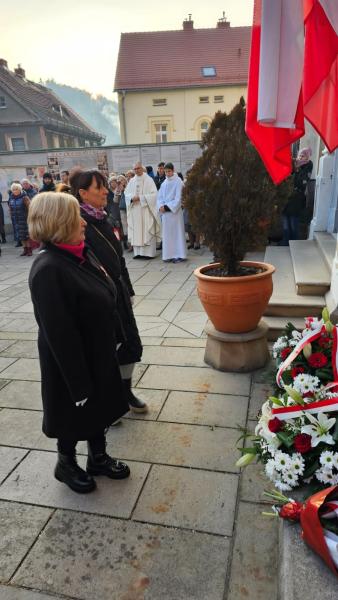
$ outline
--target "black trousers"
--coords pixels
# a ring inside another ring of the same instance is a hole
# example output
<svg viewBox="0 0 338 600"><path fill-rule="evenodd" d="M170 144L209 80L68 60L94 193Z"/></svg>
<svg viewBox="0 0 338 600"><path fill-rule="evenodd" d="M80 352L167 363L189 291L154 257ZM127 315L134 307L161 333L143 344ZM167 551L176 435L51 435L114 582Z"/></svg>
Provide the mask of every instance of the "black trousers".
<svg viewBox="0 0 338 600"><path fill-rule="evenodd" d="M88 445L92 453L95 454L101 453L105 451L106 443L105 436L105 432L103 431L91 438L87 440ZM57 448L59 453L66 455L74 455L75 451L78 440L75 440L59 438L57 441Z"/></svg>

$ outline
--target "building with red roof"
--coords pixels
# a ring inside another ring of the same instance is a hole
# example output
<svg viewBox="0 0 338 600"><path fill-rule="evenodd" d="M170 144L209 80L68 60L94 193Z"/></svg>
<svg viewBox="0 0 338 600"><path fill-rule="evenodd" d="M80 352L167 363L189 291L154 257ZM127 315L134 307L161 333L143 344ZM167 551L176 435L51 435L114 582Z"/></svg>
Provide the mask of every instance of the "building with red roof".
<svg viewBox="0 0 338 600"><path fill-rule="evenodd" d="M250 42L251 36L251 27L231 27L225 17L219 19L215 28L195 29L190 15L184 22L182 30L126 33L121 34L119 53L114 88L118 95L120 122L122 143L128 144L139 143L157 143L185 141L201 139L217 110L228 111L236 104L241 96L246 96Z"/></svg>

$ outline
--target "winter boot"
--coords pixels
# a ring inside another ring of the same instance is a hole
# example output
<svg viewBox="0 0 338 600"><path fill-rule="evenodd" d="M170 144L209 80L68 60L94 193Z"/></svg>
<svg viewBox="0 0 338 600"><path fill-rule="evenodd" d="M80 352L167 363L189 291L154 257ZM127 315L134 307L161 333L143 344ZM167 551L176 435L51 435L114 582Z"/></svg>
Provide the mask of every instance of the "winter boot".
<svg viewBox="0 0 338 600"><path fill-rule="evenodd" d="M123 379L123 383L125 388L127 400L131 411L137 413L148 413L148 408L147 404L135 396L132 391L131 386L132 381L130 377L130 379Z"/></svg>
<svg viewBox="0 0 338 600"><path fill-rule="evenodd" d="M122 479L127 478L130 474L130 470L127 464L109 456L106 452L106 444L105 437L103 436L99 438L88 440L88 450L87 469L87 473L92 476L104 475L112 479Z"/></svg>
<svg viewBox="0 0 338 600"><path fill-rule="evenodd" d="M77 464L75 451L73 454L63 454L58 451L58 460L55 468L54 475L57 480L66 484L69 488L78 493L88 493L96 489L96 484L93 478Z"/></svg>

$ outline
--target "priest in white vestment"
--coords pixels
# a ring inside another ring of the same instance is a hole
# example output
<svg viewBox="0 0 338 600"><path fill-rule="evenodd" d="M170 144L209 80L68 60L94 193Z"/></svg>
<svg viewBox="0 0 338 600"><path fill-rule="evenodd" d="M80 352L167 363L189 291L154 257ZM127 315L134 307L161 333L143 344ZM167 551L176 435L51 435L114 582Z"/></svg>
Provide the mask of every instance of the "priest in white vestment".
<svg viewBox="0 0 338 600"><path fill-rule="evenodd" d="M179 176L174 171L174 167L172 163L167 163L165 166L166 179L162 184L158 194L157 206L162 218L162 259L165 261L180 262L186 259L187 253L186 246L184 220L183 215L181 199L182 195L183 183Z"/></svg>
<svg viewBox="0 0 338 600"><path fill-rule="evenodd" d="M125 195L127 211L128 233L128 238L134 249L134 258L144 257L148 258L152 258L156 256L156 234L159 228L160 221L157 209L157 190L153 179L144 172L141 162L134 165L135 176L129 182L125 191Z"/></svg>

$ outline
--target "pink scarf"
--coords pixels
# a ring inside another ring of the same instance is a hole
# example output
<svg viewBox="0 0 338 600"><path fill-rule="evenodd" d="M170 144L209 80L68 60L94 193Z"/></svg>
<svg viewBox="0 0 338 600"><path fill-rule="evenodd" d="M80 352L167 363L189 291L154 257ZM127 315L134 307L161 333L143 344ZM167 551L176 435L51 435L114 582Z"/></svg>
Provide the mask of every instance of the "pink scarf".
<svg viewBox="0 0 338 600"><path fill-rule="evenodd" d="M71 244L65 244L55 243L54 245L61 249L66 251L74 255L79 258L83 259L83 253L85 245L84 241L80 242L80 243L75 245Z"/></svg>
<svg viewBox="0 0 338 600"><path fill-rule="evenodd" d="M101 208L96 208L90 205L85 203L81 203L81 209L82 209L89 215L93 217L98 220L102 220L106 217L106 213L103 207Z"/></svg>

